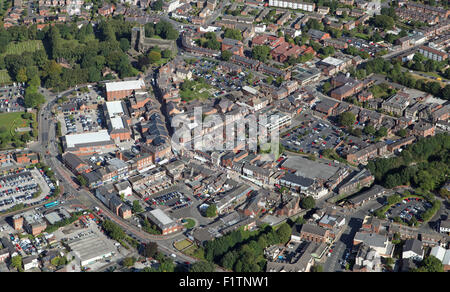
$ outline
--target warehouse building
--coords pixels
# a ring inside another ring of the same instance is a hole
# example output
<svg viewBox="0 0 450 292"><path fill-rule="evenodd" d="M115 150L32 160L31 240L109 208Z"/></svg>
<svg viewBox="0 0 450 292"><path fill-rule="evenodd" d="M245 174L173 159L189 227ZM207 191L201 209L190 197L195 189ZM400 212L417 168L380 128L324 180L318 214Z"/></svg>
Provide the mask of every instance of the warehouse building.
<svg viewBox="0 0 450 292"><path fill-rule="evenodd" d="M91 132L83 133L79 134L67 135L63 138L63 144L64 152L70 152L80 156L87 155L91 155L95 153L103 153L112 151L115 147L115 143L111 138L107 130L101 130L97 132Z"/></svg>
<svg viewBox="0 0 450 292"><path fill-rule="evenodd" d="M67 245L74 254L76 258L80 261L80 266L85 266L93 263L100 260L113 256L114 250L112 244L108 244L106 241L106 238L103 238L98 234L92 231L86 231L78 234L67 241Z"/></svg>
<svg viewBox="0 0 450 292"><path fill-rule="evenodd" d="M178 223L168 216L165 212L160 209L156 209L146 213L146 216L149 221L156 225L158 229L160 229L161 233L164 235L172 233L179 231L183 229L183 226Z"/></svg>
<svg viewBox="0 0 450 292"><path fill-rule="evenodd" d="M126 97L128 97L132 95L134 91L145 89L145 84L143 80L139 79L140 80L135 80L115 82L106 83L106 97L107 101L120 100Z"/></svg>

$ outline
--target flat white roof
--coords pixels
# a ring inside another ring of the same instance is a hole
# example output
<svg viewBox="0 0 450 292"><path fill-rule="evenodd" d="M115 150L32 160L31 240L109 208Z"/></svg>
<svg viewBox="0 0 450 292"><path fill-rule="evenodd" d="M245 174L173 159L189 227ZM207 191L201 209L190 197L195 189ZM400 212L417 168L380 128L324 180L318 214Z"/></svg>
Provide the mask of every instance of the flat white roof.
<svg viewBox="0 0 450 292"><path fill-rule="evenodd" d="M431 97L428 97L425 101L425 103L436 103L440 105L444 105L442 104L446 103L446 100L441 99L430 96Z"/></svg>
<svg viewBox="0 0 450 292"><path fill-rule="evenodd" d="M74 147L79 144L93 143L96 142L108 141L111 139L109 135L107 130L101 130L97 132L91 132L78 134L68 135L65 136L67 145L68 148Z"/></svg>
<svg viewBox="0 0 450 292"><path fill-rule="evenodd" d="M441 261L443 261L444 257L446 253L446 250L440 246L434 246L429 254L435 257Z"/></svg>
<svg viewBox="0 0 450 292"><path fill-rule="evenodd" d="M140 89L145 86L144 80L140 79L139 80L123 81L106 83L106 90L107 92L125 90L135 90Z"/></svg>
<svg viewBox="0 0 450 292"><path fill-rule="evenodd" d="M124 127L123 121L121 117L119 116L115 116L110 118L112 128L115 129L123 129Z"/></svg>
<svg viewBox="0 0 450 292"><path fill-rule="evenodd" d="M122 103L121 101L113 101L109 102L106 102L106 105L109 117L111 117L118 114L123 114L123 110Z"/></svg>
<svg viewBox="0 0 450 292"><path fill-rule="evenodd" d="M149 212L164 225L170 224L174 222L171 218L166 215L161 209L156 209Z"/></svg>
<svg viewBox="0 0 450 292"><path fill-rule="evenodd" d="M257 90L253 88L248 86L244 86L242 89L245 91L246 91L254 95L257 95L258 94L258 90Z"/></svg>
<svg viewBox="0 0 450 292"><path fill-rule="evenodd" d="M330 57L328 57L324 59L321 61L327 64L337 66L344 62L343 61L336 58Z"/></svg>

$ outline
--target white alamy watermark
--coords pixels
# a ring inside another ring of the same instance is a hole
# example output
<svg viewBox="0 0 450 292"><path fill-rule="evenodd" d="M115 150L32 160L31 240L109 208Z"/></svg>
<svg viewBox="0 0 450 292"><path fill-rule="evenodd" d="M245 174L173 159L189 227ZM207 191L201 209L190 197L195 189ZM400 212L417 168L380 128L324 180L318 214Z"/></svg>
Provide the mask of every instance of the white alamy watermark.
<svg viewBox="0 0 450 292"><path fill-rule="evenodd" d="M194 115L180 114L173 116L171 125L175 131L172 137L172 147L176 152L195 150L205 151L244 150L257 152L261 154L261 159L267 161L272 161L279 157L279 135L280 117L274 114L269 117L265 114L249 114L244 117L240 114L214 114L204 115L201 107L194 107Z"/></svg>

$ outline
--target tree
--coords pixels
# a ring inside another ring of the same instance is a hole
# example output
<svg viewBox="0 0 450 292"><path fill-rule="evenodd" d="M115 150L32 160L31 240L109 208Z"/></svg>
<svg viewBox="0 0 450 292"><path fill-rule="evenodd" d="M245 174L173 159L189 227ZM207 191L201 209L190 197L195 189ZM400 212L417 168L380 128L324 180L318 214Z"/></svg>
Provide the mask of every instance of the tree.
<svg viewBox="0 0 450 292"><path fill-rule="evenodd" d="M87 184L87 180L83 177L85 176L79 175L78 174L77 179L81 186L86 186Z"/></svg>
<svg viewBox="0 0 450 292"><path fill-rule="evenodd" d="M153 258L158 252L158 247L157 243L153 242L150 242L146 244L143 250L143 255L148 258Z"/></svg>
<svg viewBox="0 0 450 292"><path fill-rule="evenodd" d="M224 36L225 38L229 38L241 41L242 39L242 33L239 29L235 29L227 28L226 30L225 28Z"/></svg>
<svg viewBox="0 0 450 292"><path fill-rule="evenodd" d="M217 212L217 208L215 204L211 204L207 209L206 212L206 216L209 217L215 217Z"/></svg>
<svg viewBox="0 0 450 292"><path fill-rule="evenodd" d="M327 81L327 82L324 83L322 89L323 93L326 94L330 91L332 87L331 83Z"/></svg>
<svg viewBox="0 0 450 292"><path fill-rule="evenodd" d="M159 61L161 58L161 53L156 51L151 51L148 56L149 60L151 63L155 63Z"/></svg>
<svg viewBox="0 0 450 292"><path fill-rule="evenodd" d="M20 272L24 271L23 270L22 263L22 257L19 255L12 257L11 260L11 266L16 269Z"/></svg>
<svg viewBox="0 0 450 292"><path fill-rule="evenodd" d="M22 134L20 138L22 142L26 143L27 142L31 139L30 135L27 133L23 133L25 134Z"/></svg>
<svg viewBox="0 0 450 292"><path fill-rule="evenodd" d="M252 56L253 58L262 62L264 62L269 58L270 48L264 45L260 45L262 46L255 46L252 50Z"/></svg>
<svg viewBox="0 0 450 292"><path fill-rule="evenodd" d="M229 61L232 55L232 53L230 51L226 50L224 51L222 51L221 55L221 59L225 61Z"/></svg>
<svg viewBox="0 0 450 292"><path fill-rule="evenodd" d="M380 138L383 137L387 136L388 132L386 127L379 127L381 128L377 130L375 134L375 136Z"/></svg>
<svg viewBox="0 0 450 292"><path fill-rule="evenodd" d="M215 266L213 263L205 261L198 261L191 265L190 269L189 267L189 272L214 272L215 270Z"/></svg>
<svg viewBox="0 0 450 292"><path fill-rule="evenodd" d="M403 138L407 136L407 130L405 129L400 129L397 133L397 135Z"/></svg>
<svg viewBox="0 0 450 292"><path fill-rule="evenodd" d="M296 219L295 223L301 225L306 223L306 220L302 217L304 216L300 216Z"/></svg>
<svg viewBox="0 0 450 292"><path fill-rule="evenodd" d="M125 38L121 38L119 44L120 47L123 52L127 52L131 47L130 45L130 41L129 40Z"/></svg>
<svg viewBox="0 0 450 292"><path fill-rule="evenodd" d="M139 213L143 212L143 209L138 200L134 200L133 202L132 209L133 213Z"/></svg>
<svg viewBox="0 0 450 292"><path fill-rule="evenodd" d="M153 1L152 10L157 11L161 11L163 7L164 3L164 1L162 0L158 0L154 2Z"/></svg>
<svg viewBox="0 0 450 292"><path fill-rule="evenodd" d="M280 242L283 243L287 243L289 240L292 232L291 228L288 223L283 223L277 230L277 234L280 239Z"/></svg>
<svg viewBox="0 0 450 292"><path fill-rule="evenodd" d="M172 50L166 49L164 50L163 50L161 54L163 58L171 58L172 56L172 52L170 51Z"/></svg>
<svg viewBox="0 0 450 292"><path fill-rule="evenodd" d="M363 130L365 134L370 135L374 135L376 131L377 130L373 127L375 126L369 125L368 125L363 129L365 130Z"/></svg>
<svg viewBox="0 0 450 292"><path fill-rule="evenodd" d="M339 123L343 126L348 127L352 126L355 123L356 119L355 115L351 112L345 112L339 115Z"/></svg>
<svg viewBox="0 0 450 292"><path fill-rule="evenodd" d="M444 272L443 265L441 261L435 257L431 255L427 257L420 263L420 267L416 269L412 270L415 272Z"/></svg>
<svg viewBox="0 0 450 292"><path fill-rule="evenodd" d="M128 267L128 268L131 267L135 264L136 260L134 257L126 257L122 262L123 266Z"/></svg>
<svg viewBox="0 0 450 292"><path fill-rule="evenodd" d="M22 67L24 68L20 68L16 76L16 80L19 82L26 82L28 79L27 75L27 71L26 68Z"/></svg>
<svg viewBox="0 0 450 292"><path fill-rule="evenodd" d="M36 92L30 92L28 89L31 87L28 87L25 94L24 100L25 106L31 108L35 108L44 103L45 103L45 98L43 95Z"/></svg>
<svg viewBox="0 0 450 292"><path fill-rule="evenodd" d="M300 201L300 207L304 209L311 209L315 207L315 201L313 197L312 196L308 196L304 198Z"/></svg>
<svg viewBox="0 0 450 292"><path fill-rule="evenodd" d="M381 14L375 16L372 21L375 26L383 28L385 30L387 30L392 29L395 23L393 18L387 15L381 15Z"/></svg>

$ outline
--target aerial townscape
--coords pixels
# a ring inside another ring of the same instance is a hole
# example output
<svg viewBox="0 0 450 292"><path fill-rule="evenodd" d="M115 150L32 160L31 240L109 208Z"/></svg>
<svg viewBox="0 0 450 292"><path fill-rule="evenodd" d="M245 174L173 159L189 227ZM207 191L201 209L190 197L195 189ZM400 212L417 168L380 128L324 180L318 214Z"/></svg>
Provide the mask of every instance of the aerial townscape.
<svg viewBox="0 0 450 292"><path fill-rule="evenodd" d="M441 0L0 0L0 272L439 272L450 271L450 2Z"/></svg>

